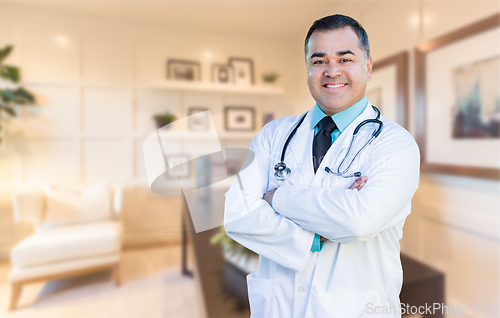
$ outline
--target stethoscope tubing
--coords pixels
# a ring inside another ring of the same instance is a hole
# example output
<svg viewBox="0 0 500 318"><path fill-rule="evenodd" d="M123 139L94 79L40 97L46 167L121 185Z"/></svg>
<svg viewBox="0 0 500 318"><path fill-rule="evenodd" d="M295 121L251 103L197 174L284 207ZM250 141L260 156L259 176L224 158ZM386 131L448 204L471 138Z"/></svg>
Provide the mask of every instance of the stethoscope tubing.
<svg viewBox="0 0 500 318"><path fill-rule="evenodd" d="M355 129L347 152L339 166L337 172L333 172L329 167L325 167L325 171L334 175L346 178L357 177L361 176L360 171L349 175L345 175L350 168L357 157L374 139L378 137L382 130L384 124L379 119L381 114L379 109L372 105L372 107L377 113L376 118L368 119L361 122ZM374 123L379 125L378 129L374 131L371 137L356 154L351 161L347 168L340 172L340 168L348 156L350 152L355 139L358 133L363 126L370 123ZM284 161L286 150L291 140L304 120L308 113L307 111L291 132L284 144L280 162L275 165L275 176L278 181L285 181L291 173L291 170L286 165Z"/></svg>
<svg viewBox="0 0 500 318"><path fill-rule="evenodd" d="M285 143L284 147L282 151L281 160L281 161L279 162L284 163L284 160L286 152L286 148L287 148L289 143L304 120L308 113L307 111L298 123L294 128L288 137Z"/></svg>
<svg viewBox="0 0 500 318"><path fill-rule="evenodd" d="M340 167L341 167L348 156L351 150L353 144L356 137L356 135L353 135L352 139L347 152L340 164L337 170L337 173L332 172L331 170L327 171L335 175L343 175L349 171L349 170L357 156L376 138L373 134L372 136L369 140L369 141L364 144L362 148L358 151L351 161L347 168L340 172Z"/></svg>

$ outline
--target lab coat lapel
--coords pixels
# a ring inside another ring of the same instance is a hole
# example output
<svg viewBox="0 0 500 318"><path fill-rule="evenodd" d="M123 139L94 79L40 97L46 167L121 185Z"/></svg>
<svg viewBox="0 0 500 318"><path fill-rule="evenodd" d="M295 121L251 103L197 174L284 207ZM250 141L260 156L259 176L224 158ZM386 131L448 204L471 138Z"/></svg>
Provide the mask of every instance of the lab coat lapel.
<svg viewBox="0 0 500 318"><path fill-rule="evenodd" d="M372 107L369 102L367 106L362 113L351 122L335 141L329 149L326 154L318 169L316 174L313 179L312 185L320 185L322 178L326 176L327 172L325 171L325 167L330 165L344 148L348 148L352 138L355 129L363 120L367 119L376 118L376 111Z"/></svg>
<svg viewBox="0 0 500 318"><path fill-rule="evenodd" d="M303 179L298 182L296 182L292 172L292 183L300 183L309 185L314 176L314 172L312 162L312 142L314 135L314 131L311 127L312 113L312 108L307 114L303 122L290 142L289 146L291 154L295 162L298 171Z"/></svg>

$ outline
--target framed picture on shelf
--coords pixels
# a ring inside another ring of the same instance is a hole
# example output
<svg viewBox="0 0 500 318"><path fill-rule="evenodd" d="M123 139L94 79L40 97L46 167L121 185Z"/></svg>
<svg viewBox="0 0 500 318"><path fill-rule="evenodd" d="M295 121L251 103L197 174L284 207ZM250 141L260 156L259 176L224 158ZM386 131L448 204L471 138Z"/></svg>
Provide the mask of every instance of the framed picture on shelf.
<svg viewBox="0 0 500 318"><path fill-rule="evenodd" d="M253 131L255 128L255 109L252 107L246 107L227 106L225 109L225 129L228 131Z"/></svg>
<svg viewBox="0 0 500 318"><path fill-rule="evenodd" d="M169 59L167 62L167 78L171 80L182 81L188 81L190 82L195 81L199 81L201 77L200 75L201 71L201 67L199 62L186 60Z"/></svg>
<svg viewBox="0 0 500 318"><path fill-rule="evenodd" d="M185 154L177 154L173 155L168 155L167 160L169 167L167 171L167 178L175 179L179 177L186 178L190 176L190 167L189 169L190 163L189 156Z"/></svg>
<svg viewBox="0 0 500 318"><path fill-rule="evenodd" d="M418 45L415 50L416 68L416 106L417 116L416 120L417 140L419 144L422 160L421 171L494 179L500 179L500 153L497 146L500 141L500 74L500 48L497 43L500 36L500 13L468 26Z"/></svg>
<svg viewBox="0 0 500 318"><path fill-rule="evenodd" d="M252 59L247 58L231 57L229 60L229 64L234 70L234 83L237 85L254 85L254 74L253 63Z"/></svg>
<svg viewBox="0 0 500 318"><path fill-rule="evenodd" d="M188 109L189 123L189 130L194 131L204 131L209 129L209 115L208 108L197 107L193 107Z"/></svg>
<svg viewBox="0 0 500 318"><path fill-rule="evenodd" d="M384 117L395 122L408 129L408 52L404 51L375 62L373 66L372 78L368 83L366 94L368 101L379 109Z"/></svg>
<svg viewBox="0 0 500 318"><path fill-rule="evenodd" d="M219 64L213 64L212 69L212 80L214 83L225 84L233 84L234 82L234 71L233 67L229 65Z"/></svg>

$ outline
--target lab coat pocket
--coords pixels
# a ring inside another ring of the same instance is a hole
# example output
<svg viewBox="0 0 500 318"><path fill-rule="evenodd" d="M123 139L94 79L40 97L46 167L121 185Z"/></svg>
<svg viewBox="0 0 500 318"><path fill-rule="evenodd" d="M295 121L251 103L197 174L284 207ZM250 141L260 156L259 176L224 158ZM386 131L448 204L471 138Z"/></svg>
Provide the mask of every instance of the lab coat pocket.
<svg viewBox="0 0 500 318"><path fill-rule="evenodd" d="M367 317L379 317L374 310L369 311L377 306L380 308L381 302L380 292L377 290L355 293L351 292L332 292L323 290L319 287L313 286L311 293L311 307L312 317L352 318Z"/></svg>
<svg viewBox="0 0 500 318"><path fill-rule="evenodd" d="M251 318L273 317L271 312L272 308L273 286L273 279L264 279L251 277L252 274L248 275L247 278L248 295L250 304L251 312Z"/></svg>
<svg viewBox="0 0 500 318"><path fill-rule="evenodd" d="M386 256L387 260L387 268L389 276L387 289L391 293L399 294L401 290L402 286L403 279L403 275L400 258L400 254L396 252L389 251L385 251Z"/></svg>

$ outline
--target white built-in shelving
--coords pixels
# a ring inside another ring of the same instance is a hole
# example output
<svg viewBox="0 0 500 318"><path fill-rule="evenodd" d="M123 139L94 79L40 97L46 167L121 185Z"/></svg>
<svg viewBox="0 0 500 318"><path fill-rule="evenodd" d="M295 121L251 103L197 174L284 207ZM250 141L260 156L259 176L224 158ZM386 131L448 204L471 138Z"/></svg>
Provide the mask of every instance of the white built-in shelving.
<svg viewBox="0 0 500 318"><path fill-rule="evenodd" d="M201 82L187 82L163 80L156 80L151 82L151 87L158 89L162 89L185 92L205 92L228 93L236 94L259 95L265 96L268 95L283 95L285 90L281 87L270 85L264 85L242 86L230 84L224 84Z"/></svg>
<svg viewBox="0 0 500 318"><path fill-rule="evenodd" d="M167 138L171 140L188 141L209 140L213 140L213 134L208 134L202 131L198 132L188 131L171 131L166 134L162 131L162 137ZM234 140L234 141L241 140L250 140L254 138L256 134L254 131L244 132L233 131L229 132L217 132L217 138L229 141Z"/></svg>
<svg viewBox="0 0 500 318"><path fill-rule="evenodd" d="M284 96L284 88L282 87L271 85L259 85L245 86L230 84L225 84L201 82L171 81L172 80L154 80L150 82L150 87L155 89L166 90L183 93L183 94L196 93L213 93L225 95L227 94L236 95L241 95L261 97L273 96L277 97ZM218 133L219 139L227 141L248 141L254 138L257 132L257 131L242 132L234 131L222 131ZM208 138L204 133L192 133L188 134L172 132L171 139L199 140L203 140ZM260 109L257 109L257 115L261 115Z"/></svg>

